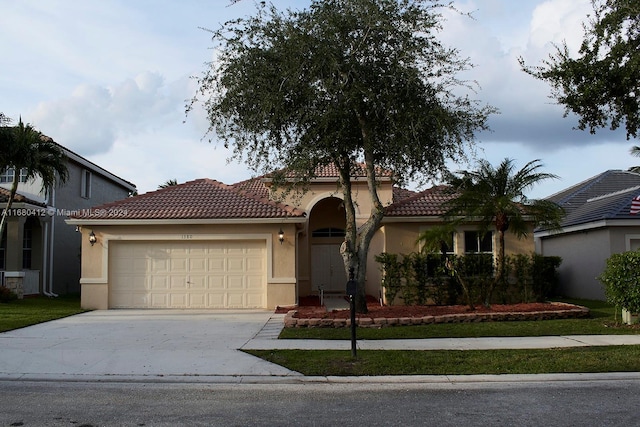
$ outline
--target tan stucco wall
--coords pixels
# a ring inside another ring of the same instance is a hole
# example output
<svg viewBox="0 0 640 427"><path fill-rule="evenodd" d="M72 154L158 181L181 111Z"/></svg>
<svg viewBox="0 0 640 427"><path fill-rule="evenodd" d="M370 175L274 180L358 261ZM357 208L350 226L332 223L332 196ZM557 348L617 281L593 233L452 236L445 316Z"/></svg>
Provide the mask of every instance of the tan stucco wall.
<svg viewBox="0 0 640 427"><path fill-rule="evenodd" d="M278 305L289 305L297 303L295 249L296 224L291 223L275 224L248 224L230 224L202 225L196 224L174 225L129 225L125 226L107 225L83 225L82 230L82 264L81 268L82 308L101 309L108 309L109 261L109 242L121 240L152 240L157 241L168 240L175 241L232 239L263 240L267 242L267 304L270 309ZM94 246L89 245L89 235L92 230L98 239ZM281 228L284 232L284 240L282 244L278 241L278 233Z"/></svg>

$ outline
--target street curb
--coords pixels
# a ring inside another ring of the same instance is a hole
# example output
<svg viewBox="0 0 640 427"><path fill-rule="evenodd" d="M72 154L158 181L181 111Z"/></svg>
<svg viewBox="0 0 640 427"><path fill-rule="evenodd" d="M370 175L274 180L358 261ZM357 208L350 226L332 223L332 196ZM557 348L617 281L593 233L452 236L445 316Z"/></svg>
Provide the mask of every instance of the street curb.
<svg viewBox="0 0 640 427"><path fill-rule="evenodd" d="M463 385L482 384L486 385L497 384L510 384L563 382L640 381L640 372L614 372L612 373L569 373L547 374L508 374L486 375L423 375L389 376L304 376L297 374L283 376L263 375L214 375L210 376L202 375L197 376L185 375L174 376L170 375L131 376L125 375L46 375L24 374L6 375L0 374L0 382L47 382L94 383L187 384L248 385L252 384L289 385L295 384L354 385L381 385L385 384L416 385Z"/></svg>

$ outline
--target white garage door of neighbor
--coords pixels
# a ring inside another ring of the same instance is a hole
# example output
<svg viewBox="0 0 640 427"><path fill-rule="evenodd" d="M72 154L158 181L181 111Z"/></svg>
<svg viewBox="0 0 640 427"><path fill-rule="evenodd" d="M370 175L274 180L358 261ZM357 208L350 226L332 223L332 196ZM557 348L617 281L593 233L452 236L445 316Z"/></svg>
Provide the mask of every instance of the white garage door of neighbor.
<svg viewBox="0 0 640 427"><path fill-rule="evenodd" d="M265 241L239 241L139 242L135 241L116 242L112 241L109 250L109 308L266 308L266 260Z"/></svg>

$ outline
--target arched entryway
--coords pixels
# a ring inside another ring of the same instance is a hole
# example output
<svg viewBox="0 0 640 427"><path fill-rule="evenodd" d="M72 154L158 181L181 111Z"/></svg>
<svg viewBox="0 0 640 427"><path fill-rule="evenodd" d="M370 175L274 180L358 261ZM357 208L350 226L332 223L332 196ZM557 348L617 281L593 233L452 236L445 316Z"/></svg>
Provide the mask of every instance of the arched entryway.
<svg viewBox="0 0 640 427"><path fill-rule="evenodd" d="M333 197L329 197L318 202L311 211L309 219L309 230L311 286L314 293L322 289L326 292L339 293L345 292L347 278L342 257L340 253L340 247L344 240L345 227L346 221L343 200Z"/></svg>

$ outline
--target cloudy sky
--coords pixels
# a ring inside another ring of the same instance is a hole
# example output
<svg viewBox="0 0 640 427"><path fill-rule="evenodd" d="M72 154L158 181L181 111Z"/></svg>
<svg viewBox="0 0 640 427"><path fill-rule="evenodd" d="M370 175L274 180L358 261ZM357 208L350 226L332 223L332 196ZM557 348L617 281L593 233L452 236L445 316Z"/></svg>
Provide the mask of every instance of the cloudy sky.
<svg viewBox="0 0 640 427"><path fill-rule="evenodd" d="M254 0L243 0L231 6L229 0L46 0L0 0L0 111L17 121L19 116L61 144L136 185L140 193L153 190L171 178L182 182L206 176L230 184L253 176L243 164L227 164L228 152L203 138L208 126L199 109L185 117L185 102L196 93L192 76L200 75L213 56L210 34L201 28L214 29L227 20L255 12ZM477 155L496 165L506 157L514 159L518 167L533 159L541 159L547 171L562 178L539 185L528 194L532 197L545 197L609 169L624 169L640 163L640 159L629 156L629 148L638 141L627 141L623 133L603 130L594 135L574 129L576 118L563 118L563 109L548 98L550 88L521 71L517 59L522 56L528 64L536 65L552 51L552 44L565 40L575 53L582 37L581 23L591 9L589 0L455 0L460 11L473 12L475 20L448 13L441 39L471 59L476 67L463 77L477 80L481 88L474 97L501 110L488 121L493 131L479 135ZM278 8L305 8L309 0L272 0Z"/></svg>

